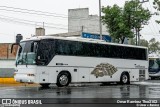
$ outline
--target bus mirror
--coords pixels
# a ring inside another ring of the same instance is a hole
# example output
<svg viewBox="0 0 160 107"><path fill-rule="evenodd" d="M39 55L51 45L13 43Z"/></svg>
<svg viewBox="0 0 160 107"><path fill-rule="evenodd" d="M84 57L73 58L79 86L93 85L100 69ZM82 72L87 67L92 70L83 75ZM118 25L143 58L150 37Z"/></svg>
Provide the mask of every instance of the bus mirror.
<svg viewBox="0 0 160 107"><path fill-rule="evenodd" d="M13 50L13 48L14 45L19 45L19 43L15 43L11 45L11 54Z"/></svg>

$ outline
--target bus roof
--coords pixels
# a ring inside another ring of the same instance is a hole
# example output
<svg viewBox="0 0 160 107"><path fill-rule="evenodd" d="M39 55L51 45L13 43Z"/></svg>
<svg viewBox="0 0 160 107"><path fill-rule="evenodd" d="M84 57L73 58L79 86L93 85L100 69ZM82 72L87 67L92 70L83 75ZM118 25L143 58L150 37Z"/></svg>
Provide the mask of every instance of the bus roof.
<svg viewBox="0 0 160 107"><path fill-rule="evenodd" d="M59 39L64 40L75 41L86 42L93 43L104 44L113 45L120 46L131 47L140 48L149 49L147 47L139 46L130 45L126 44L128 45L124 44L112 43L104 41L104 40L93 39L89 38L75 37L61 37L57 36L59 37L55 36L33 36L35 37L31 37L21 41L21 42L26 41L35 40L50 39Z"/></svg>
<svg viewBox="0 0 160 107"><path fill-rule="evenodd" d="M149 59L155 59L160 58L159 54L150 54L148 55Z"/></svg>

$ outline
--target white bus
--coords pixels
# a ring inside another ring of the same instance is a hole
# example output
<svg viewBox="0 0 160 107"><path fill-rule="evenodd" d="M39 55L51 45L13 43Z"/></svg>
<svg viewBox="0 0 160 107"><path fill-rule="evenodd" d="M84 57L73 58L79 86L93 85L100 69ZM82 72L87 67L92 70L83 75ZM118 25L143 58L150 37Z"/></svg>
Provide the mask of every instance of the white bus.
<svg viewBox="0 0 160 107"><path fill-rule="evenodd" d="M24 40L19 43L19 49L17 53L16 62L16 68L14 77L16 81L20 82L31 83L38 83L43 86L47 86L52 83L54 83L60 87L67 86L71 83L96 82L104 83L109 82L119 82L123 84L128 84L133 81L137 81L144 80L148 79L148 52L147 48L143 47L135 46L120 44L108 43L104 41L91 39L77 38L58 37L50 36L40 36L36 37L32 37L29 39Z"/></svg>

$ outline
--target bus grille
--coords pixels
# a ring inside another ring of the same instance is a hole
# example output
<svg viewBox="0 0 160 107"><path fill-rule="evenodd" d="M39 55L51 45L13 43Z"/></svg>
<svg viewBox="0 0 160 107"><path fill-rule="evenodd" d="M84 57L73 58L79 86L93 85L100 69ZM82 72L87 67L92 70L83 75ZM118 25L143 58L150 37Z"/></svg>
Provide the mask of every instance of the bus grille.
<svg viewBox="0 0 160 107"><path fill-rule="evenodd" d="M145 80L145 70L139 70L139 81L141 81Z"/></svg>

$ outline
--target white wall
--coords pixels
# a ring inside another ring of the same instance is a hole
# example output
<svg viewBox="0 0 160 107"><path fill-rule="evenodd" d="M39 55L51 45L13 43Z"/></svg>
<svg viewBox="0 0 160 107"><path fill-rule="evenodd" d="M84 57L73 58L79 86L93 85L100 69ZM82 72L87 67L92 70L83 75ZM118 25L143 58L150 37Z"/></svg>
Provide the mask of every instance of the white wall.
<svg viewBox="0 0 160 107"><path fill-rule="evenodd" d="M77 9L69 9L68 12L68 32L73 32L82 31L82 28L84 33L85 32L100 34L99 33L99 16L97 15L89 15L89 9L87 8L81 8ZM110 34L106 31L106 27L102 24L102 34L104 34L108 35ZM83 25L83 28L82 27Z"/></svg>
<svg viewBox="0 0 160 107"><path fill-rule="evenodd" d="M15 60L6 59L4 60L0 59L0 68L15 68Z"/></svg>

